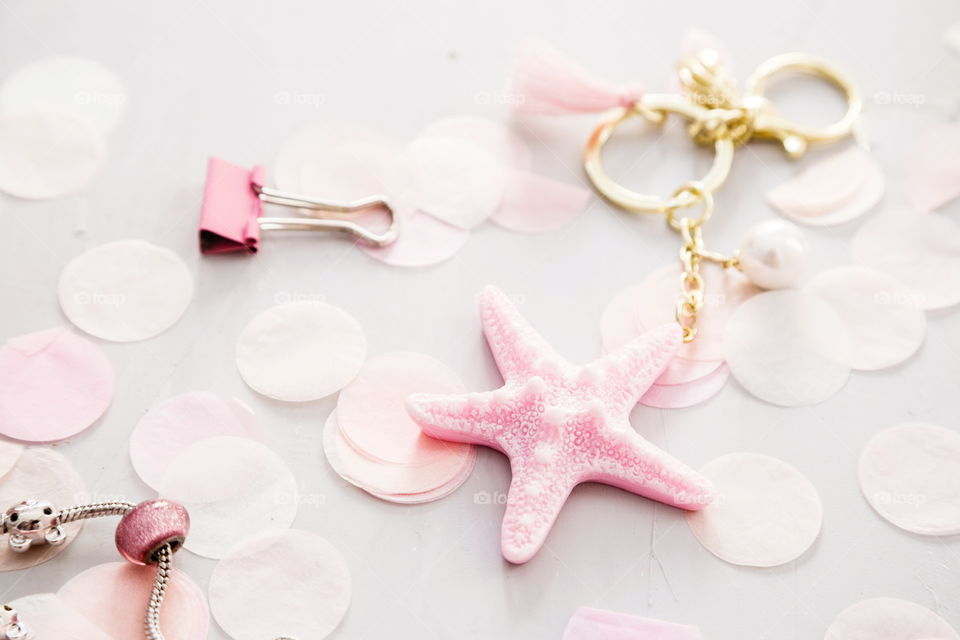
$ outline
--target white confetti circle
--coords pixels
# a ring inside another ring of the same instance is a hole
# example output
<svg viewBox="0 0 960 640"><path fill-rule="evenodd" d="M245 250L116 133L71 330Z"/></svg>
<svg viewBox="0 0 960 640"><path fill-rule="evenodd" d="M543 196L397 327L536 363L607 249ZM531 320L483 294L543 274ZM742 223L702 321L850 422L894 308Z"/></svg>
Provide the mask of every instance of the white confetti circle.
<svg viewBox="0 0 960 640"><path fill-rule="evenodd" d="M279 305L269 309L254 318L242 331L236 349L237 366L244 381L257 392L275 399L294 402L317 400L340 390L356 376L366 356L366 339L362 329L355 319L340 308L329 304L308 301Z"/></svg>
<svg viewBox="0 0 960 640"><path fill-rule="evenodd" d="M696 538L710 551L727 562L743 566L769 567L783 564L799 557L811 546L819 534L822 522L822 505L817 491L807 478L793 467L778 459L754 453L737 453L723 456L708 463L699 471L716 485L717 498L700 511L686 513L687 521Z"/></svg>
<svg viewBox="0 0 960 640"><path fill-rule="evenodd" d="M93 122L104 132L113 128L121 118L126 105L126 92L122 83L114 73L95 61L81 58L57 56L35 61L17 70L0 87L0 107L6 110L41 105L53 105L76 112Z"/></svg>
<svg viewBox="0 0 960 640"><path fill-rule="evenodd" d="M106 156L106 144L100 131L87 119L70 111L48 107L36 107L28 109L0 112L0 191L25 199L50 199L65 196L83 188L98 174Z"/></svg>
<svg viewBox="0 0 960 640"><path fill-rule="evenodd" d="M182 316L192 299L194 286L191 274L179 257L170 250L139 240L122 240L98 246L75 258L64 268L59 280L58 295L61 308L72 323L85 332L103 339L120 342L138 341L158 335L169 328Z"/></svg>
<svg viewBox="0 0 960 640"><path fill-rule="evenodd" d="M292 530L279 532L267 532L252 538L237 546L217 564L210 578L210 606L217 623L235 640L262 640L266 631L272 637L278 636L318 640L326 637L339 625L349 606L352 588L350 571L340 552L322 537L305 531Z"/></svg>
<svg viewBox="0 0 960 640"><path fill-rule="evenodd" d="M884 518L900 528L922 535L951 535L960 533L960 434L943 427L918 423L902 424L882 431L872 438L862 452L859 463L859 482L864 495L873 508Z"/></svg>
<svg viewBox="0 0 960 640"><path fill-rule="evenodd" d="M817 403L829 397L841 389L849 378L851 345L846 326L829 305L811 294L793 290L780 290L761 293L741 304L729 318L724 336L725 357L731 373L746 390L764 400L782 406L797 406Z"/></svg>
<svg viewBox="0 0 960 640"><path fill-rule="evenodd" d="M826 632L823 640L958 640L958 634L947 622L930 610L916 603L899 599L886 597L863 600L843 610L832 622Z"/></svg>

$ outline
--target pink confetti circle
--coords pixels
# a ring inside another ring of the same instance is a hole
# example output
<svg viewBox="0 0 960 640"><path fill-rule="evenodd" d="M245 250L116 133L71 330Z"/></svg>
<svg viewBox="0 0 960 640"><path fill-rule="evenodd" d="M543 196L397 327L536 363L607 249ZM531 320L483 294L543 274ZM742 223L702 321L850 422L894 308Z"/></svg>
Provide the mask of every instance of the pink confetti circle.
<svg viewBox="0 0 960 640"><path fill-rule="evenodd" d="M57 595L65 604L78 611L112 638L142 638L145 614L156 574L156 566L139 566L124 561L95 566L75 576L60 588ZM186 573L175 568L170 576L161 617L161 629L166 637L187 640L206 640L209 629L209 611L203 592Z"/></svg>
<svg viewBox="0 0 960 640"><path fill-rule="evenodd" d="M884 272L901 282L914 293L917 304L924 309L938 309L960 304L960 225L940 215L933 215L902 213L877 216L866 222L851 239L851 252L855 262Z"/></svg>
<svg viewBox="0 0 960 640"><path fill-rule="evenodd" d="M48 448L37 447L24 449L10 470L0 478L0 505L5 509L27 498L35 497L49 501L59 508L66 508L88 502L83 482L68 459L58 452ZM66 541L58 546L40 545L24 553L15 553L6 542L0 545L0 571L15 571L35 566L53 559L68 547L76 538L83 526L83 521L65 524Z"/></svg>
<svg viewBox="0 0 960 640"><path fill-rule="evenodd" d="M357 374L366 356L366 340L363 330L354 318L338 307L324 303L307 301L279 305L266 310L250 321L240 334L236 350L236 361L241 376L248 385L259 393L278 400L300 402L320 399L339 390Z"/></svg>
<svg viewBox="0 0 960 640"><path fill-rule="evenodd" d="M605 354L615 350L642 334L634 320L635 309L640 300L640 296L644 289L642 285L633 285L618 292L608 303L602 313L600 322L602 349Z"/></svg>
<svg viewBox="0 0 960 640"><path fill-rule="evenodd" d="M879 165L866 153L857 147L852 147L810 166L798 176L769 191L767 197L771 205L793 221L812 226L823 226L843 223L855 219L873 208L882 197L885 189L885 180Z"/></svg>
<svg viewBox="0 0 960 640"><path fill-rule="evenodd" d="M470 445L442 441L425 435L407 413L405 407L406 398L412 394L424 392L458 394L467 392L462 382L450 368L432 357L414 352L399 351L383 354L370 360L351 383L340 394L338 405L338 419L343 436L356 450L380 461L411 465L423 464L451 456L463 459L470 454Z"/></svg>
<svg viewBox="0 0 960 640"><path fill-rule="evenodd" d="M357 451L343 437L339 426L336 410L328 418L324 426L323 439L324 451L328 461L335 472L348 482L382 499L395 502L408 502L412 500L424 502L445 497L465 481L474 465L476 456L475 448L471 447L466 457L452 454L423 464L411 465L390 463L374 460Z"/></svg>
<svg viewBox="0 0 960 640"><path fill-rule="evenodd" d="M823 510L817 491L807 478L793 467L778 459L754 453L736 453L719 457L706 464L700 471L717 486L717 499L699 511L686 513L687 522L696 538L713 554L730 563L744 566L767 567L782 565L801 556L814 542L821 530Z"/></svg>
<svg viewBox="0 0 960 640"><path fill-rule="evenodd" d="M950 122L931 127L915 138L907 159L907 190L912 202L921 211L929 211L937 208L960 196L960 160L954 150L960 146L960 123Z"/></svg>
<svg viewBox="0 0 960 640"><path fill-rule="evenodd" d="M411 267L423 267L439 264L453 257L467 242L470 232L447 223L423 211L416 210L408 213L401 211L401 233L394 242L384 247L372 247L360 245L364 252L373 258L392 266Z"/></svg>
<svg viewBox="0 0 960 640"><path fill-rule="evenodd" d="M73 436L89 427L101 417L109 405L113 395L113 369L108 359L97 345L64 329L54 329L25 335L13 339L0 349L0 434L26 442L54 442Z"/></svg>
<svg viewBox="0 0 960 640"><path fill-rule="evenodd" d="M196 442L215 436L236 436L262 441L262 430L258 427L253 412L239 401L229 396L207 392L189 392L169 398L149 410L139 421L131 434L129 446L131 461L136 472L145 483L157 490L171 462L183 449Z"/></svg>
<svg viewBox="0 0 960 640"><path fill-rule="evenodd" d="M210 604L216 622L235 640L262 640L266 636L321 640L334 631L346 614L351 599L352 581L348 566L339 551L324 538L305 531L290 530L265 532L240 544L218 563L210 578Z"/></svg>
<svg viewBox="0 0 960 640"><path fill-rule="evenodd" d="M705 264L701 271L705 285L704 305L697 322L698 333L695 340L681 346L677 355L688 360L705 361L718 361L724 358L724 329L730 316L737 307L761 291L741 273L732 269L723 269L715 265ZM635 320L641 333L662 325L676 322L675 311L680 292L680 269L678 264L670 264L654 271L641 283L635 307Z"/></svg>
<svg viewBox="0 0 960 640"><path fill-rule="evenodd" d="M899 599L886 597L863 600L843 610L832 622L826 632L823 640L959 640L960 636L946 621L932 611L915 603Z"/></svg>
<svg viewBox="0 0 960 640"><path fill-rule="evenodd" d="M542 233L562 228L570 224L584 212L591 197L591 192L581 186L569 184L525 171L509 170L506 174L502 199L491 217L492 221L503 228L524 233Z"/></svg>
<svg viewBox="0 0 960 640"><path fill-rule="evenodd" d="M859 480L863 494L874 509L884 518L902 529L922 535L952 535L960 533L960 434L943 427L919 423L908 423L884 430L871 439L862 452L859 463Z"/></svg>
<svg viewBox="0 0 960 640"><path fill-rule="evenodd" d="M804 290L827 302L847 326L851 347L851 358L848 364L855 370L876 370L899 364L914 354L923 342L926 331L926 314L918 307L913 293L889 275L866 267L846 266L823 271L806 284Z"/></svg>

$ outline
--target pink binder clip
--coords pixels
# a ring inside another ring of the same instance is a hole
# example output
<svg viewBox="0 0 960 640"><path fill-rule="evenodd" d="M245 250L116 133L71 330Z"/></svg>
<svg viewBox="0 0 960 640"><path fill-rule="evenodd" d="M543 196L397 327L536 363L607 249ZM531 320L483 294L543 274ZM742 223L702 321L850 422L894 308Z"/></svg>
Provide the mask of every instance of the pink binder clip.
<svg viewBox="0 0 960 640"><path fill-rule="evenodd" d="M264 186L265 171L262 166L255 166L252 171L212 156L209 160L201 214L200 233L200 246L202 253L209 254L243 251L254 253L258 250L261 230L320 230L344 232L371 246L386 246L398 237L399 226L396 214L385 197L377 195L349 202L321 200L281 191ZM384 210L390 218L390 227L382 233L376 233L348 219L303 215L287 217L263 217L262 203L268 203L322 212L350 214L373 209Z"/></svg>

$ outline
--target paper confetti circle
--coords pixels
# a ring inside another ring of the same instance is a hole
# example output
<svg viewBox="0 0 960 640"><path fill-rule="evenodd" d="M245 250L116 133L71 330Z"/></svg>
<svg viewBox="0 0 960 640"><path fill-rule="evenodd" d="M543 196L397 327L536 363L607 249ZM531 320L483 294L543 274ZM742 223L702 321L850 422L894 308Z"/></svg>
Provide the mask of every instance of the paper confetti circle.
<svg viewBox="0 0 960 640"><path fill-rule="evenodd" d="M844 386L850 374L851 344L846 326L829 305L811 294L793 290L780 290L761 293L744 302L730 316L724 336L725 358L733 376L750 393L768 402L783 406L797 406L817 403L831 396Z"/></svg>
<svg viewBox="0 0 960 640"><path fill-rule="evenodd" d="M262 640L266 636L319 640L328 636L339 625L349 606L352 588L350 571L340 552L322 537L305 531L292 530L276 532L265 532L244 542L233 549L215 567L210 580L210 606L218 624L233 640Z"/></svg>
<svg viewBox="0 0 960 640"><path fill-rule="evenodd" d="M656 383L640 398L640 404L651 407L665 409L674 409L690 407L704 402L719 393L725 385L729 377L729 372L726 364L720 363L710 372L700 378L677 384L662 384Z"/></svg>
<svg viewBox="0 0 960 640"><path fill-rule="evenodd" d="M112 638L142 638L146 605L149 601L156 573L156 566L139 566L124 561L98 565L84 571L66 582L57 593L60 600L74 610L81 612L89 620ZM186 573L174 568L170 575L161 615L161 629L165 637L186 640L206 640L209 629L209 611L203 591Z"/></svg>
<svg viewBox="0 0 960 640"><path fill-rule="evenodd" d="M917 423L908 423L881 431L868 442L861 455L859 465L859 482L864 495L873 508L884 518L900 528L917 534L938 536L960 534L960 433L939 426Z"/></svg>
<svg viewBox="0 0 960 640"><path fill-rule="evenodd" d="M45 638L68 638L72 640L112 640L112 638L80 612L71 607L55 594L46 593L27 596L6 603L17 611L22 621L27 624L32 637L41 640Z"/></svg>
<svg viewBox="0 0 960 640"><path fill-rule="evenodd" d="M210 392L191 392L172 397L152 408L139 420L130 437L130 456L134 469L143 481L155 490L159 488L168 467L172 461L179 453L192 444L210 437L229 436L243 437L258 441L262 439L262 433L251 410L234 398Z"/></svg>
<svg viewBox="0 0 960 640"><path fill-rule="evenodd" d="M910 213L888 214L871 218L860 228L851 240L851 253L856 263L885 272L902 283L914 293L916 304L924 309L938 309L960 304L960 225L941 215L914 214Z"/></svg>
<svg viewBox="0 0 960 640"><path fill-rule="evenodd" d="M240 374L246 383L257 392L275 399L293 402L317 400L340 390L356 376L366 356L366 339L362 329L354 318L338 307L324 303L305 301L275 306L259 314L241 331L236 350L236 361Z"/></svg>
<svg viewBox="0 0 960 640"><path fill-rule="evenodd" d="M441 263L453 257L466 243L470 234L468 230L456 227L419 210L405 212L401 210L402 232L394 242L384 247L372 247L365 245L360 245L364 252L376 259L389 265L407 267L424 267Z"/></svg>
<svg viewBox="0 0 960 640"><path fill-rule="evenodd" d="M452 454L424 464L398 464L375 460L356 450L342 435L336 410L329 415L324 427L323 438L324 452L329 463L335 472L348 482L385 501L407 504L423 503L440 499L455 491L469 476L476 461L476 447L471 447L466 456Z"/></svg>
<svg viewBox="0 0 960 640"><path fill-rule="evenodd" d="M194 287L192 276L184 263L172 251L141 240L121 240L96 247L70 261L61 273L58 288L59 305L72 323L87 333L106 340L121 342L140 341L157 335L168 329L182 316L192 299Z"/></svg>
<svg viewBox="0 0 960 640"><path fill-rule="evenodd" d="M0 349L0 434L27 442L44 443L66 439L88 428L104 414L112 399L114 379L113 369L108 359L97 345L64 329L52 329L14 338Z"/></svg>
<svg viewBox="0 0 960 640"><path fill-rule="evenodd" d="M736 565L768 567L784 564L802 555L813 543L819 534L822 523L822 505L817 491L807 478L793 467L778 459L754 453L736 453L719 457L709 462L700 471L717 487L717 499L700 511L686 513L687 522L696 538L711 552L722 559Z"/></svg>
<svg viewBox="0 0 960 640"><path fill-rule="evenodd" d="M68 459L61 454L48 448L27 448L21 454L11 469L0 478L0 504L6 508L32 496L36 496L49 501L61 509L85 503L87 499L82 480ZM0 545L0 571L16 571L35 566L52 559L61 553L75 540L83 525L82 520L64 525L66 539L61 545L53 546L44 544L33 547L25 553L15 553L5 542Z"/></svg>
<svg viewBox="0 0 960 640"><path fill-rule="evenodd" d="M50 199L65 196L83 188L98 174L106 156L106 144L100 131L89 120L70 111L48 107L36 107L28 109L0 112L0 191L24 199Z"/></svg>
<svg viewBox="0 0 960 640"><path fill-rule="evenodd" d="M6 79L0 88L0 108L7 110L42 105L53 105L76 112L93 122L103 131L113 128L121 118L126 104L126 91L122 83L113 72L93 60L72 57L56 56L35 61L19 69Z"/></svg>
<svg viewBox="0 0 960 640"><path fill-rule="evenodd" d="M959 640L960 635L942 618L923 606L904 600L884 597L863 600L843 610L832 622L826 632L823 640Z"/></svg>
<svg viewBox="0 0 960 640"><path fill-rule="evenodd" d="M377 460L399 464L423 464L454 455L461 460L470 454L470 445L441 441L425 435L406 412L405 401L408 396L420 392L457 394L467 391L455 372L441 362L424 354L400 351L383 354L370 360L361 370L354 381L344 388L338 401L338 420L343 435L356 449Z"/></svg>
<svg viewBox="0 0 960 640"><path fill-rule="evenodd" d="M264 530L289 528L295 518L300 503L296 479L280 457L262 444L248 439L229 436L219 436L199 441L183 449L171 462L160 484L160 496L182 503L190 513L191 529L183 548L199 555L210 558L221 558L237 543Z"/></svg>
<svg viewBox="0 0 960 640"><path fill-rule="evenodd" d="M466 139L484 148L501 164L523 171L529 169L532 163L531 153L528 145L509 128L495 121L470 115L458 115L440 119L431 123L422 130L417 137L452 137Z"/></svg>
<svg viewBox="0 0 960 640"><path fill-rule="evenodd" d="M913 355L922 344L926 331L926 315L917 305L911 291L886 274L869 268L851 266L824 270L808 282L804 290L827 302L847 326L851 347L851 358L848 364L855 370L876 370L896 365Z"/></svg>

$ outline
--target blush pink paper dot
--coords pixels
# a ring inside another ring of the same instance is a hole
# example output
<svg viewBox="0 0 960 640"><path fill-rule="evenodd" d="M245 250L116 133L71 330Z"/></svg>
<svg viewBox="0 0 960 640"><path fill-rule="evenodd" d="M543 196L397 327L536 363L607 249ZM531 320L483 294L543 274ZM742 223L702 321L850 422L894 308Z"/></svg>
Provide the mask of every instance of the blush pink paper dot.
<svg viewBox="0 0 960 640"><path fill-rule="evenodd" d="M210 604L216 622L233 640L261 640L280 636L308 640L319 640L326 637L337 628L349 607L352 588L350 571L341 553L322 537L305 531L291 530L280 532L268 532L250 539L234 548L214 569L210 579Z"/></svg>
<svg viewBox="0 0 960 640"><path fill-rule="evenodd" d="M113 390L113 369L108 359L97 345L64 329L54 329L25 335L12 339L0 349L0 434L27 442L53 442L68 438L88 428L102 416L111 402Z"/></svg>
<svg viewBox="0 0 960 640"><path fill-rule="evenodd" d="M343 389L338 400L338 419L342 435L356 450L381 461L399 464L423 464L451 456L457 457L461 460L470 454L470 445L442 441L425 435L405 410L406 397L422 392L458 394L467 391L462 382L450 368L432 357L415 352L397 351L380 355L366 363L354 381Z"/></svg>
<svg viewBox="0 0 960 640"><path fill-rule="evenodd" d="M466 243L469 237L469 231L446 223L422 211L417 210L401 218L402 224L400 236L393 243L381 248L359 245L367 254L380 261L393 266L412 267L421 267L439 264L453 257Z"/></svg>
<svg viewBox="0 0 960 640"><path fill-rule="evenodd" d="M722 456L707 463L700 471L715 484L718 498L698 512L686 512L687 522L696 538L713 554L726 561L737 565L761 567L778 566L800 557L813 543L819 534L822 523L822 505L817 491L807 478L793 467L778 459L756 453L735 453Z"/></svg>
<svg viewBox="0 0 960 640"><path fill-rule="evenodd" d="M724 329L731 314L737 307L760 291L739 272L731 269L722 269L715 265L705 264L701 271L705 284L704 306L698 317L698 336L693 342L683 344L676 355L689 360L708 361L718 361L724 358ZM680 267L674 263L655 270L641 283L635 308L635 319L640 333L665 324L675 322L675 310L680 291Z"/></svg>
<svg viewBox="0 0 960 640"><path fill-rule="evenodd" d="M420 209L451 225L464 229L470 229L490 217L496 209L503 195L505 183L505 170L488 151L470 140L449 136L430 136L415 139L407 146L417 166L421 188Z"/></svg>
<svg viewBox="0 0 960 640"><path fill-rule="evenodd" d="M645 406L663 409L673 409L690 407L703 402L719 393L725 385L729 377L729 372L727 367L722 363L711 372L699 379L679 384L663 384L655 383L644 395L639 402Z"/></svg>
<svg viewBox="0 0 960 640"><path fill-rule="evenodd" d="M529 145L507 127L497 122L479 117L467 115L460 115L443 118L430 124L421 131L418 137L454 137L466 139L486 149L500 164L524 171L531 167L532 161Z"/></svg>
<svg viewBox="0 0 960 640"><path fill-rule="evenodd" d="M467 478L474 464L476 455L475 448L470 447L466 456L452 454L420 465L402 465L374 460L355 450L341 435L336 410L329 415L324 427L323 442L325 454L335 472L350 483L382 499L395 501L392 496L407 497L414 493L421 498L442 497L453 490Z"/></svg>
<svg viewBox="0 0 960 640"><path fill-rule="evenodd" d="M236 350L236 361L241 376L248 385L259 393L275 399L293 402L317 400L338 391L356 376L366 356L366 340L363 330L354 318L338 307L324 303L306 301L279 305L266 310L250 321L240 334Z"/></svg>
<svg viewBox="0 0 960 640"><path fill-rule="evenodd" d="M141 240L122 240L98 246L71 260L63 270L58 283L58 296L61 308L72 323L87 333L106 340L125 342L144 340L166 331L183 315L192 299L194 288L193 279L185 264L174 252Z"/></svg>
<svg viewBox="0 0 960 640"><path fill-rule="evenodd" d="M609 353L617 349L633 339L641 335L634 317L636 304L639 304L640 296L644 289L641 285L634 285L621 290L608 302L602 313L600 321L601 343L603 353Z"/></svg>
<svg viewBox="0 0 960 640"><path fill-rule="evenodd" d="M169 465L176 455L191 444L207 438L219 436L235 436L260 441L263 436L252 411L235 398L210 392L189 392L167 399L149 410L139 421L131 434L129 447L131 460L135 471L145 483L154 489L158 488Z"/></svg>
<svg viewBox="0 0 960 640"><path fill-rule="evenodd" d="M75 576L61 587L57 595L65 604L78 611L112 638L142 638L146 604L149 600L156 573L156 566L140 566L124 562L97 565ZM175 568L170 577L161 615L161 629L166 637L181 640L206 640L209 629L209 611L202 591L185 572Z"/></svg>
<svg viewBox="0 0 960 640"><path fill-rule="evenodd" d="M374 195L384 195L394 200L416 190L418 181L417 173L412 156L400 147L385 140L372 139L353 141L336 146L315 149L311 157L304 159L297 192L322 198L347 201L364 198Z"/></svg>
<svg viewBox="0 0 960 640"><path fill-rule="evenodd" d="M906 177L907 191L911 201L920 211L929 211L935 209L960 196L960 160L955 151L960 145L960 123L952 122L931 127L915 138L907 156Z"/></svg>
<svg viewBox="0 0 960 640"><path fill-rule="evenodd" d="M61 509L87 502L83 482L68 459L50 448L26 448L10 470L0 478L0 505L6 505L4 509L25 499L32 497L48 500ZM67 535L65 543L57 546L40 545L24 553L14 553L6 543L0 545L0 571L14 571L32 567L52 559L68 547L78 535L83 525L82 521L63 525Z"/></svg>
<svg viewBox="0 0 960 640"><path fill-rule="evenodd" d="M851 343L846 325L827 303L809 293L793 290L779 290L761 293L740 305L729 318L724 337L725 359L732 375L748 392L768 402L782 406L799 406L821 402L841 389L850 376Z"/></svg>
<svg viewBox="0 0 960 640"><path fill-rule="evenodd" d="M536 233L556 230L569 224L579 217L585 210L592 193L586 189L525 171L507 170L502 199L490 219L500 226L511 230L526 233Z"/></svg>
<svg viewBox="0 0 960 640"><path fill-rule="evenodd" d="M868 221L856 232L851 241L851 252L855 262L887 273L913 291L917 305L926 310L945 308L960 303L960 226L943 216L902 213L877 216Z"/></svg>
<svg viewBox="0 0 960 640"><path fill-rule="evenodd" d="M690 625L679 624L611 611L596 609L588 607L580 607L571 618L561 640L704 640L698 628Z"/></svg>
<svg viewBox="0 0 960 640"><path fill-rule="evenodd" d="M55 594L46 593L28 596L6 603L19 613L21 619L27 626L31 634L30 639L43 640L47 638L54 639L85 640L113 640L110 636L89 620L80 612L71 607Z"/></svg>
<svg viewBox="0 0 960 640"><path fill-rule="evenodd" d="M881 272L864 267L848 266L831 269L821 272L804 286L804 290L827 302L846 324L852 348L850 367L861 370L877 370L895 365L907 359L917 351L922 343L926 332L926 315L916 304L911 292L893 278Z"/></svg>
<svg viewBox="0 0 960 640"><path fill-rule="evenodd" d="M862 215L874 208L883 196L885 189L885 179L879 165L863 151L855 147L811 167L799 176L769 191L767 197L771 205L793 221L812 226L825 226L845 223Z"/></svg>
<svg viewBox="0 0 960 640"><path fill-rule="evenodd" d="M952 535L960 533L960 433L939 426L917 423L908 423L884 430L871 439L862 452L859 463L859 482L864 495L873 508L884 518L900 528L922 535Z"/></svg>
<svg viewBox="0 0 960 640"><path fill-rule="evenodd" d="M248 439L229 436L219 436L199 441L187 447L172 460L160 484L160 496L181 503L189 511L191 524L184 548L199 555L210 558L221 558L237 543L261 531L288 528L295 519L299 504L299 495L296 479L289 468L279 456L262 444Z"/></svg>
<svg viewBox="0 0 960 640"><path fill-rule="evenodd" d="M0 440L0 478L13 468L25 448L22 444L5 440Z"/></svg>
<svg viewBox="0 0 960 640"><path fill-rule="evenodd" d="M894 598L883 597L863 600L843 610L832 622L826 632L823 640L958 640L960 636L946 621L932 611L916 603Z"/></svg>
<svg viewBox="0 0 960 640"><path fill-rule="evenodd" d="M106 144L102 134L87 118L73 112L46 106L35 106L30 108L5 111L0 115L0 191L25 199L49 199L62 197L80 190L93 180L100 171L107 153Z"/></svg>

